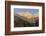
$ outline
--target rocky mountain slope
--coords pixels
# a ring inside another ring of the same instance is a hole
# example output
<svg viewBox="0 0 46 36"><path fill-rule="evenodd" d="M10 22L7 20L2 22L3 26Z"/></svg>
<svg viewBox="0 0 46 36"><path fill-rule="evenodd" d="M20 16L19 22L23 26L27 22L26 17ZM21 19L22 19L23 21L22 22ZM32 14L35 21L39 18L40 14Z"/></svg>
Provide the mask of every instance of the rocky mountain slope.
<svg viewBox="0 0 46 36"><path fill-rule="evenodd" d="M19 13L14 16L14 18L15 24L17 21L19 25L24 26L22 24L30 24L30 26L35 25L37 22L39 18L38 17L39 15L38 14L34 14L26 12L24 13ZM26 22L27 23L25 23L25 22ZM32 24L31 25L31 23L32 23ZM16 25L17 25L18 24L16 24Z"/></svg>

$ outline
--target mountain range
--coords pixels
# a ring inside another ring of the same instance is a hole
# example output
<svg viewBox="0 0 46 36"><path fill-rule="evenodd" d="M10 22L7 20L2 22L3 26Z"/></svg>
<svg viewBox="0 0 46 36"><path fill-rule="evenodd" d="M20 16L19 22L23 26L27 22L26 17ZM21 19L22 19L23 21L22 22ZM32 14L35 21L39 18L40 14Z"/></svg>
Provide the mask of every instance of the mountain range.
<svg viewBox="0 0 46 36"><path fill-rule="evenodd" d="M38 26L39 22L39 14L37 13L38 14L34 14L26 12L25 13L23 12L24 13L19 13L14 16L14 27L29 27L34 26Z"/></svg>
<svg viewBox="0 0 46 36"><path fill-rule="evenodd" d="M37 14L33 14L28 12L21 12L23 13L19 13L14 16L16 16L20 17L22 19L27 21L31 23L36 23L34 21L38 19L39 15L37 12Z"/></svg>

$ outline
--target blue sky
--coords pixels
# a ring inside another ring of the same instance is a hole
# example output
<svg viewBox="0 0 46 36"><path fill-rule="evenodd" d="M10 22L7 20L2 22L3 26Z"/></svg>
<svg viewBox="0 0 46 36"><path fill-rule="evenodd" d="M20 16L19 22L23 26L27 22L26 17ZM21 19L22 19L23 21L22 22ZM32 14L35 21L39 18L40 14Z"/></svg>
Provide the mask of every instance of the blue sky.
<svg viewBox="0 0 46 36"><path fill-rule="evenodd" d="M39 9L30 9L18 8L14 8L14 14L24 12L34 13L32 14L37 13L39 12Z"/></svg>

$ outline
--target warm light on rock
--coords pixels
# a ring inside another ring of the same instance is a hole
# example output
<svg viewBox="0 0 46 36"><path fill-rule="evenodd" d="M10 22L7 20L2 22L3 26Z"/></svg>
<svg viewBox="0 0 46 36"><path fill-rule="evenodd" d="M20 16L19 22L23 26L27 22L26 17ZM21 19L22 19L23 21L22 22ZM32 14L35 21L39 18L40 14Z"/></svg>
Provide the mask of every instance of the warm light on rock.
<svg viewBox="0 0 46 36"><path fill-rule="evenodd" d="M28 12L23 13L25 12L21 13L18 13L19 16L23 16L24 17L30 19L33 17L33 14Z"/></svg>

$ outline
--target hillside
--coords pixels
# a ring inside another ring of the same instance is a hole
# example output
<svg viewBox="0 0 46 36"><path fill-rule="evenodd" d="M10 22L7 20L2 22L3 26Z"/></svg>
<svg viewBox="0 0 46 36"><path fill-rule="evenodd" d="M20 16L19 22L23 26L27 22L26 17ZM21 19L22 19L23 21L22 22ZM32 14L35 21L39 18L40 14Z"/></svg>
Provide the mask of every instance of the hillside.
<svg viewBox="0 0 46 36"><path fill-rule="evenodd" d="M20 22L21 24L24 23L24 21L28 22L28 23L35 23L38 20L38 15L37 14L28 13L28 12L27 13L19 13L15 15L14 19L17 20L17 22ZM33 26L34 24L32 24ZM23 22L21 23L21 22ZM18 21L19 20L19 21ZM21 21L20 20L21 20ZM22 21L23 20L23 21Z"/></svg>

